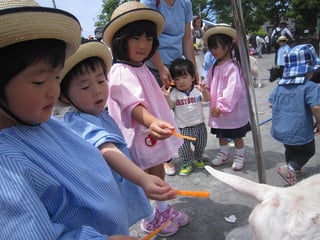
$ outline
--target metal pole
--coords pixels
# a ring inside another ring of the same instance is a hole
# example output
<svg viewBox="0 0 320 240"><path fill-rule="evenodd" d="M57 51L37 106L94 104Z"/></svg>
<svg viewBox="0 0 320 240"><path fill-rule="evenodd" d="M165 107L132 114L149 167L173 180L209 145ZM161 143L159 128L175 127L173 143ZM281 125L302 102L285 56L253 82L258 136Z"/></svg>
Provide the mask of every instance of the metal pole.
<svg viewBox="0 0 320 240"><path fill-rule="evenodd" d="M53 6L55 9L56 7L56 5L55 0L52 0Z"/></svg>
<svg viewBox="0 0 320 240"><path fill-rule="evenodd" d="M257 165L259 180L260 183L266 183L265 169L263 156L263 152L261 138L260 129L258 123L259 123L256 104L254 91L252 77L250 73L250 69L249 60L245 27L243 19L242 10L241 0L231 0L233 9L234 19L235 28L237 32L237 40L239 48L241 60L241 63L245 80L246 80L246 84L249 102L250 104L250 108L251 124L253 140L254 144L255 154L257 161Z"/></svg>

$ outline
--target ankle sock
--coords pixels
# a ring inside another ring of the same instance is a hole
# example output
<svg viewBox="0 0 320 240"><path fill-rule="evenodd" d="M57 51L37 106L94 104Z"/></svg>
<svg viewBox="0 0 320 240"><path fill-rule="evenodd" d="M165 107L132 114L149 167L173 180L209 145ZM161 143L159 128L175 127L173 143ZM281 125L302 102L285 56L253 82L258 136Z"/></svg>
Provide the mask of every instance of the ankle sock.
<svg viewBox="0 0 320 240"><path fill-rule="evenodd" d="M228 155L229 151L228 146L226 145L222 146L220 146L220 152L225 153L223 154Z"/></svg>
<svg viewBox="0 0 320 240"><path fill-rule="evenodd" d="M167 208L168 207L168 203L165 201L156 201L156 207L160 212L164 212Z"/></svg>
<svg viewBox="0 0 320 240"><path fill-rule="evenodd" d="M244 148L239 148L241 149L235 148L235 155L238 155L244 157Z"/></svg>

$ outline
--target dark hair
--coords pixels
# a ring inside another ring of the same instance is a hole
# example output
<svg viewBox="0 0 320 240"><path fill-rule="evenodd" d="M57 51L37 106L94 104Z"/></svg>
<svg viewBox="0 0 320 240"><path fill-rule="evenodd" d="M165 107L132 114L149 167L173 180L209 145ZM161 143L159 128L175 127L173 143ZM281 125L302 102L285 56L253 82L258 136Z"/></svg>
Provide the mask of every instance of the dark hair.
<svg viewBox="0 0 320 240"><path fill-rule="evenodd" d="M208 49L216 48L218 45L219 44L225 49L226 47L230 47L229 52L231 58L237 61L241 66L241 60L238 46L233 42L233 38L227 35L223 34L216 34L209 36L209 37L207 41ZM217 60L216 63L218 62Z"/></svg>
<svg viewBox="0 0 320 240"><path fill-rule="evenodd" d="M192 27L195 28L196 21L200 19L201 20L201 24L200 27L203 27L203 22L201 16L198 15L194 17L192 21Z"/></svg>
<svg viewBox="0 0 320 240"><path fill-rule="evenodd" d="M28 41L16 43L2 48L0 48L0 64L1 68L0 81L0 99L6 102L5 89L6 85L10 82L10 80L31 65L37 63L41 61L46 61L54 68L64 65L65 57L66 45L63 41L55 39L37 39Z"/></svg>
<svg viewBox="0 0 320 240"><path fill-rule="evenodd" d="M86 59L85 59L74 66L65 76L62 80L60 84L61 94L65 96L66 97L68 97L68 93L71 82L74 78L85 73L93 72L98 68L96 67L101 66L105 75L106 75L107 71L107 68L104 62L101 58L97 57L90 57Z"/></svg>
<svg viewBox="0 0 320 240"><path fill-rule="evenodd" d="M114 35L112 41L112 49L111 47L113 57L115 60L130 61L128 54L128 39L136 36L140 36L145 33L147 37L153 37L153 44L152 49L150 53L143 61L150 59L155 52L159 45L159 42L157 36L156 30L156 26L154 22L146 20L139 20L141 21L136 21L128 24L117 31Z"/></svg>
<svg viewBox="0 0 320 240"><path fill-rule="evenodd" d="M178 77L189 74L193 77L195 77L195 69L194 65L190 60L181 58L176 58L172 63L170 67L170 73L173 79L177 77Z"/></svg>

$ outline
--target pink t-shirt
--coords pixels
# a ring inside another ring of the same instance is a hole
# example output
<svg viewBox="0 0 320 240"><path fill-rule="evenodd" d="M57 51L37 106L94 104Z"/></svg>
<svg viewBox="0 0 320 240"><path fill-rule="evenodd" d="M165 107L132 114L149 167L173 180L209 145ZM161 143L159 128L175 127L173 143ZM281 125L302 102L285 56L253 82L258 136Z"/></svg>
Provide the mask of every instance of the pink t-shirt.
<svg viewBox="0 0 320 240"><path fill-rule="evenodd" d="M208 71L208 75L206 80L204 82L208 88L211 94L210 109L218 107L221 111L221 115L218 117L213 117L209 112L209 125L211 128L226 129L233 129L241 127L247 124L250 118L249 105L247 94L245 86L245 82L238 66L231 59L223 64L218 66L212 66ZM212 75L213 67L214 67L214 72Z"/></svg>
<svg viewBox="0 0 320 240"><path fill-rule="evenodd" d="M176 137L172 136L164 140L156 140L149 137L148 129L133 119L131 114L133 109L139 104L143 105L151 114L160 119L168 122L175 126L177 131L179 131L174 120L173 113L170 109L156 80L145 64L139 67L137 67L121 63L114 63L108 75L109 83L109 91L108 108L110 114L118 124L123 133L129 148L132 159L135 163L143 169L147 169L154 166L161 164L172 158L184 141Z"/></svg>

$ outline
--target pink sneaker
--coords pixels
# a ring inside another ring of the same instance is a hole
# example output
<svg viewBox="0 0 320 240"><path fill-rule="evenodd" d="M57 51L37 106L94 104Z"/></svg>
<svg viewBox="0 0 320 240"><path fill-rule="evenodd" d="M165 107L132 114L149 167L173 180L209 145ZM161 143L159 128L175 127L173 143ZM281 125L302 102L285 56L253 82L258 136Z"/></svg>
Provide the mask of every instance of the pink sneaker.
<svg viewBox="0 0 320 240"><path fill-rule="evenodd" d="M143 219L141 223L140 227L144 232L149 233L160 227L162 225L166 223L168 219L160 213L158 209L155 209L154 211L155 215L155 219L150 223L148 223ZM157 235L162 237L166 237L174 235L179 229L179 224L172 220L169 220L169 221L166 225Z"/></svg>
<svg viewBox="0 0 320 240"><path fill-rule="evenodd" d="M171 218L171 220L177 223L178 223L179 226L182 227L188 224L189 222L189 216L183 212L178 211L174 209L171 205L168 205L167 209L164 211L158 213L161 214L165 219Z"/></svg>

